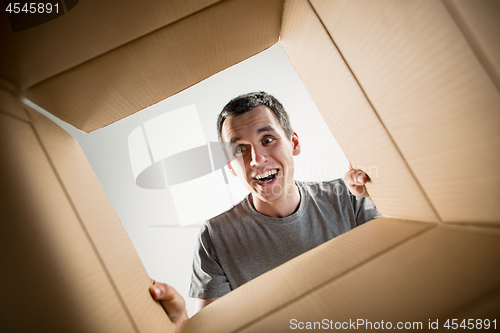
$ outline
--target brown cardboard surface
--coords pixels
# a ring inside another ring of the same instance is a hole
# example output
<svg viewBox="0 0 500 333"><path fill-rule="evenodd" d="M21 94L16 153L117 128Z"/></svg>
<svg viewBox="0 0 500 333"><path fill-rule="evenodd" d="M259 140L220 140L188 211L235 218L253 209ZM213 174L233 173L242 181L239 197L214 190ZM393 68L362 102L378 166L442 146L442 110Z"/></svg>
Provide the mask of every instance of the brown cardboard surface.
<svg viewBox="0 0 500 333"><path fill-rule="evenodd" d="M499 197L496 189L500 186L500 132L500 94L445 6L439 1L389 1L376 2L354 1L331 1L313 0L312 4L391 135L411 169L443 221L479 223L498 223L500 212ZM473 6L480 6L484 2L476 2ZM384 158L393 159L383 152Z"/></svg>
<svg viewBox="0 0 500 333"><path fill-rule="evenodd" d="M473 49L475 54L494 82L498 90L500 90L500 19L500 2L493 0L481 0L477 2L473 2L464 0L444 0L443 2L447 8L469 44Z"/></svg>
<svg viewBox="0 0 500 333"><path fill-rule="evenodd" d="M24 109L21 101L17 97L1 88L0 89L0 112L4 112L9 114L22 120L29 121L29 119Z"/></svg>
<svg viewBox="0 0 500 333"><path fill-rule="evenodd" d="M0 76L15 84L20 89L24 89L121 46L213 4L219 0L171 0L167 1L157 0L150 0L146 2L111 0L106 1L92 0L81 1L70 11L58 18L46 23L20 32L12 33L5 10L0 12Z"/></svg>
<svg viewBox="0 0 500 333"><path fill-rule="evenodd" d="M425 223L382 218L355 229L263 275L214 302L184 324L181 332L289 332L291 319L306 322L328 320L339 322L360 319L373 321L422 321L491 316L500 312L500 230L485 226L498 222L499 140L498 92L492 68L496 34L485 36L483 9L473 13L461 2L445 6L439 1L390 1L378 2L300 0L286 2L283 15L282 44L351 163L371 174L370 193L384 215L436 223L440 217L449 224ZM7 270L2 276L0 319L6 330L46 331L129 332L172 331L172 325L146 291L150 283L139 260L102 189L76 142L44 117L30 110L32 125L18 115L17 103L6 102L0 115L0 189L0 264ZM109 42L114 36L104 34L103 40L75 38L83 46L96 45L80 57L76 47L62 50L58 41L53 44L68 59L43 69L34 68L39 61L50 62L50 53L34 41L34 30L19 33L32 43L29 57L38 54L28 67L23 67L28 57L27 48L12 70L24 84L52 76L28 90L26 95L54 114L87 131L104 126L187 87L273 44L278 36L282 1L257 1L225 0L160 29L150 31L170 5L179 9L165 20L177 19L209 2L172 3L154 2L158 13L150 26L143 11L132 19L136 4L126 4L122 13L91 12L82 1L83 19L109 28L125 17L133 21L114 44ZM46 32L63 27L77 8L46 26ZM143 22L135 40L125 44ZM450 223L475 223L481 228Z"/></svg>
<svg viewBox="0 0 500 333"><path fill-rule="evenodd" d="M477 307L479 298L498 292L500 284L500 232L485 228L476 232L458 227L441 225L417 236L351 271L328 284L324 285L298 300L270 313L266 317L238 332L279 332L290 331L290 320L295 319L299 322L320 322L324 319L342 323L361 319L372 322L391 322L393 328L400 322L422 322L423 329L428 329L429 320L439 320L441 324L461 310L470 306ZM484 301L486 308L483 313L499 313L498 302Z"/></svg>
<svg viewBox="0 0 500 333"><path fill-rule="evenodd" d="M340 278L344 275L401 243L416 236L421 233L432 228L431 224L380 218L365 224L342 235L312 250L253 280L228 294L205 308L183 325L181 332L231 332L243 330L271 314L315 291L323 285ZM261 332L275 332L266 327Z"/></svg>
<svg viewBox="0 0 500 333"><path fill-rule="evenodd" d="M35 130L60 180L64 185L64 189L102 261L111 280L124 303L133 320L134 324L140 332L167 332L173 328L164 311L159 304L152 299L148 289L151 282L132 244L90 165L75 139L46 117L33 110L29 109Z"/></svg>
<svg viewBox="0 0 500 333"><path fill-rule="evenodd" d="M0 215L0 264L2 268L0 295L2 301L0 307L0 320L3 332L133 332L135 330L103 268L98 255L92 246L39 143L31 125L16 118L0 113Z"/></svg>
<svg viewBox="0 0 500 333"><path fill-rule="evenodd" d="M26 91L26 96L35 103L48 110L59 118L86 132L92 131L114 122L162 100L224 69L260 52L278 41L283 1L279 0L268 1L264 0L231 0L218 3L172 24L71 69L39 84Z"/></svg>
<svg viewBox="0 0 500 333"><path fill-rule="evenodd" d="M449 316L449 318L456 318L459 324L465 319L468 326L469 324L469 319L473 319L474 326L481 327L474 319L486 319L491 318L490 321L496 319L497 319L496 326L498 330L498 315L500 307L500 289L487 294L478 296L477 300L473 302L468 306ZM494 329L493 323L490 322L490 329ZM482 325L483 329L485 328L483 320Z"/></svg>
<svg viewBox="0 0 500 333"><path fill-rule="evenodd" d="M368 189L378 208L384 216L423 221L439 221L437 216L421 188L415 179L391 138L382 124L318 18L307 1L290 1L285 3L281 42L288 55L336 139L355 168L363 169L370 175L372 182L368 185Z"/></svg>

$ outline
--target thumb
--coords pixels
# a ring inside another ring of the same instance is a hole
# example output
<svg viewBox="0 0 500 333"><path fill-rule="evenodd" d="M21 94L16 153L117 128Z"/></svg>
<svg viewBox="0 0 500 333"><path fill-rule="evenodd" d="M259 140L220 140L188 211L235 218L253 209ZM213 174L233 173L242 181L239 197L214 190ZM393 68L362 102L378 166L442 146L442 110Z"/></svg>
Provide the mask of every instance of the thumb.
<svg viewBox="0 0 500 333"><path fill-rule="evenodd" d="M149 289L152 296L155 300L159 301L162 306L172 322L176 325L176 329L179 329L180 325L188 318L186 308L186 304L184 298L172 287L163 283L155 282Z"/></svg>

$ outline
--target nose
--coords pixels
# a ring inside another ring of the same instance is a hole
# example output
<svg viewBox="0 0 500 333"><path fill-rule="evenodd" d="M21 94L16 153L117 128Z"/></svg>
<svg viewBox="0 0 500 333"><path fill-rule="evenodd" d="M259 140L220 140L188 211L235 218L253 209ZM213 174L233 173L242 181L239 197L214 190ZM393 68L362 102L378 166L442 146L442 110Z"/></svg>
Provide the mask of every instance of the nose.
<svg viewBox="0 0 500 333"><path fill-rule="evenodd" d="M251 152L251 157L250 166L252 167L256 167L260 166L266 162L267 160L267 155L264 148L253 146L252 145Z"/></svg>

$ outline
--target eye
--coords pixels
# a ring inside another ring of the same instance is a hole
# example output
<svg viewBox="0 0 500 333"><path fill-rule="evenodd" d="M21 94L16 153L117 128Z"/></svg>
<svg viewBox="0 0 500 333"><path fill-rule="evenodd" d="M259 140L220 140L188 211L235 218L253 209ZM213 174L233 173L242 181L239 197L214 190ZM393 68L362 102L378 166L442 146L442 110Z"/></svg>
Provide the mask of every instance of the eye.
<svg viewBox="0 0 500 333"><path fill-rule="evenodd" d="M233 152L234 157L235 156L239 156L241 153L241 148L238 146L237 145Z"/></svg>
<svg viewBox="0 0 500 333"><path fill-rule="evenodd" d="M236 157L240 155L245 152L246 148L243 146L239 145L237 146L236 146L234 150L233 155Z"/></svg>
<svg viewBox="0 0 500 333"><path fill-rule="evenodd" d="M265 137L262 142L265 145L269 144L275 140L273 137Z"/></svg>

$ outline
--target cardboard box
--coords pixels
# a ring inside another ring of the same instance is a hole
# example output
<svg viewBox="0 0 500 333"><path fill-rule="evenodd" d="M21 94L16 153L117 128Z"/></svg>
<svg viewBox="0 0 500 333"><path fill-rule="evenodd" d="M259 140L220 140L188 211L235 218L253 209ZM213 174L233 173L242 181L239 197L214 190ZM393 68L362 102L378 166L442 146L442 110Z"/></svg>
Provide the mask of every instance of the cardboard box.
<svg viewBox="0 0 500 333"><path fill-rule="evenodd" d="M497 1L422 1L260 0L119 2L84 1L57 19L37 27L12 34L5 11L0 22L1 229L2 302L0 319L6 331L167 332L175 330L164 312L148 293L149 279L100 184L75 140L53 123L19 101L21 95L87 133L114 122L170 96L280 41L330 128L354 167L378 166L379 174L368 189L384 218L363 225L263 275L213 303L185 323L181 332L279 332L303 328L330 329L355 321L358 329L375 329L383 323L418 323L428 330L437 321L441 330L448 319L496 319L500 310L500 198L497 189L500 185L500 73L500 7Z"/></svg>

